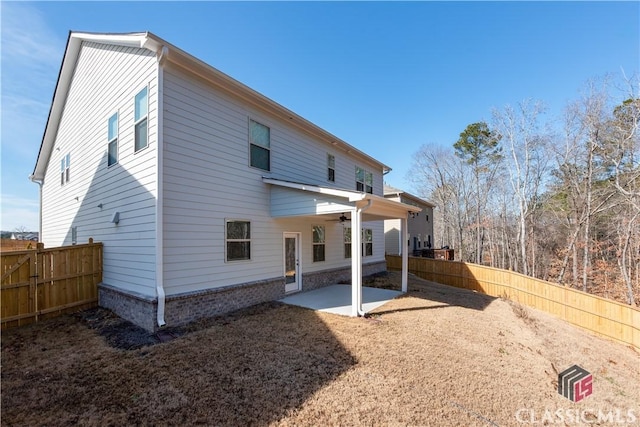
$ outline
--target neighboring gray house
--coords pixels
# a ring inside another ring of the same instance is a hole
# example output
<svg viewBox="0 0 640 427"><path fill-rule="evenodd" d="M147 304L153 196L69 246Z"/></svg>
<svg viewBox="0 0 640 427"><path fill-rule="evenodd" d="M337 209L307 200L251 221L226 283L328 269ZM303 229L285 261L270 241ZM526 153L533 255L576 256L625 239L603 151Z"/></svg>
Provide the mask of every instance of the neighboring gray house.
<svg viewBox="0 0 640 427"><path fill-rule="evenodd" d="M39 237L37 232L15 232L11 233L10 239L15 240L21 240L38 241Z"/></svg>
<svg viewBox="0 0 640 427"><path fill-rule="evenodd" d="M398 218L405 224L408 216L419 208L383 198L383 175L389 167L269 99L151 33L101 34L70 32L38 158L31 179L40 185L41 211L41 240L47 247L86 242L91 237L104 244L103 282L99 287L99 304L151 331L163 325L176 325L284 296L288 292L311 289L347 279L352 280L352 315L361 313L361 275L386 270L383 219ZM406 290L406 258L402 286Z"/></svg>
<svg viewBox="0 0 640 427"><path fill-rule="evenodd" d="M409 193L384 184L384 196L386 199L418 207L422 211L411 214L408 219L408 235L406 240L401 238L401 219L390 219L384 221L385 246L385 253L392 255L400 255L403 239L410 253L425 249L433 249L435 244L433 233L433 209L435 205Z"/></svg>

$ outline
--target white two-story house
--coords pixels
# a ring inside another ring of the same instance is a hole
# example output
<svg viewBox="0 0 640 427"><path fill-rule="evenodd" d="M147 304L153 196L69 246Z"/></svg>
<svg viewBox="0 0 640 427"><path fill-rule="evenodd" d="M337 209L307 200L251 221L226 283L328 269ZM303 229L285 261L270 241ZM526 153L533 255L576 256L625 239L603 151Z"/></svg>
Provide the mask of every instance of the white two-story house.
<svg viewBox="0 0 640 427"><path fill-rule="evenodd" d="M41 241L48 247L86 242L90 237L104 243L103 282L99 287L99 304L151 331L163 325L179 325L200 318L283 297L287 293L316 288L350 278L352 285L352 314L357 315L361 309L361 276L385 270L383 220L393 218L405 220L416 207L383 198L383 175L390 168L296 114L151 33L105 34L70 32L32 180L40 185L41 208ZM406 291L406 262L403 286Z"/></svg>

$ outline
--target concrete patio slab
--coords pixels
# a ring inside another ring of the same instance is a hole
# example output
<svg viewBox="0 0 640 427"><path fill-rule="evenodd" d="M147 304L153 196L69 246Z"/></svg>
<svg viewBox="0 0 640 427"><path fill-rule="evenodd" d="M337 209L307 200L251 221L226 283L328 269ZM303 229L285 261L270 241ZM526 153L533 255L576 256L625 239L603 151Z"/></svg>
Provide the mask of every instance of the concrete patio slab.
<svg viewBox="0 0 640 427"><path fill-rule="evenodd" d="M335 314L351 316L351 285L333 285L310 291L297 293L279 300L284 303ZM362 287L363 311L369 312L402 294L402 292L378 288Z"/></svg>

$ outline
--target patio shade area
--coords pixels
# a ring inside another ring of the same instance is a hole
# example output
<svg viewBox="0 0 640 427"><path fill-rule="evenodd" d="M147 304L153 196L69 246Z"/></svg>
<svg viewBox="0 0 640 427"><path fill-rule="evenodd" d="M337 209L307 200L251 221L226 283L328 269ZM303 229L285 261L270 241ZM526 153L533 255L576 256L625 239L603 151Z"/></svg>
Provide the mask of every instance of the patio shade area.
<svg viewBox="0 0 640 427"><path fill-rule="evenodd" d="M280 300L281 302L292 305L308 308L319 311L347 316L352 315L352 294L351 285L333 285L314 290L297 293L286 297ZM364 312L369 312L383 305L393 299L402 294L402 292L385 289L366 287L362 287L362 307Z"/></svg>

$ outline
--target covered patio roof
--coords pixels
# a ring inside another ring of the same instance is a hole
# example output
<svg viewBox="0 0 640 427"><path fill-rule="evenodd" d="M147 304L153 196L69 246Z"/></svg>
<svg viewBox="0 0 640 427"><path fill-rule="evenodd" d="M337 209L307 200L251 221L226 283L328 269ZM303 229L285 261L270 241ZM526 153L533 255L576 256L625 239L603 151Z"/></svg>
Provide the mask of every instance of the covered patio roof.
<svg viewBox="0 0 640 427"><path fill-rule="evenodd" d="M286 218L325 215L344 215L350 220L352 229L357 230L362 229L362 221L373 221L389 219L401 219L401 239L407 241L407 219L409 214L420 212L422 208L387 199L383 197L368 193L264 177L262 182L271 185L271 199L270 208L272 217ZM361 233L352 233L351 257L352 285L352 316L363 315L362 304L362 254L360 249L362 241ZM402 253L402 291L407 292L408 272L408 254L405 249Z"/></svg>
<svg viewBox="0 0 640 427"><path fill-rule="evenodd" d="M372 194L336 188L263 177L263 182L275 186L272 190L271 209L271 216L278 217L311 216L349 213L357 209L362 209L362 221L369 221L406 218L407 214L421 212L421 208L391 200Z"/></svg>

